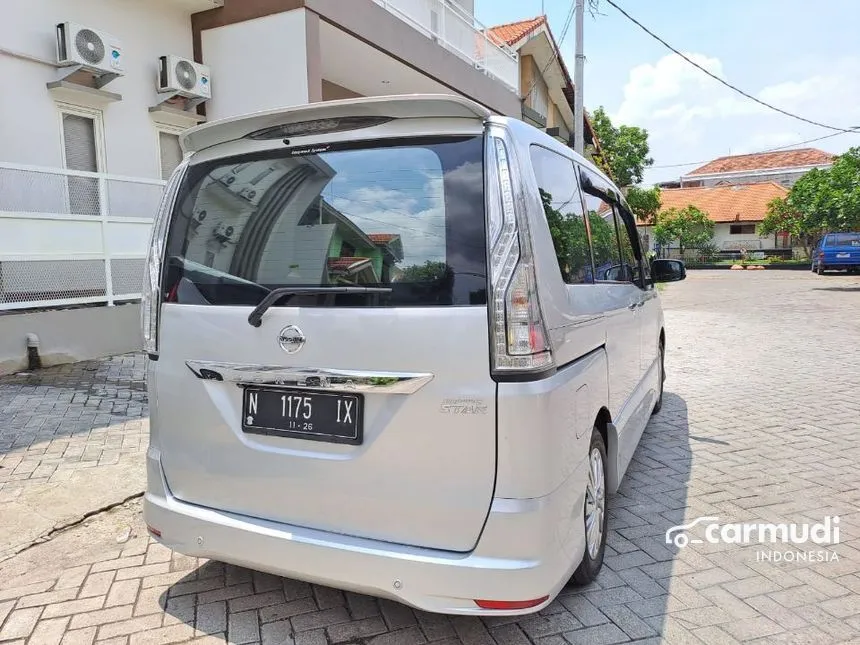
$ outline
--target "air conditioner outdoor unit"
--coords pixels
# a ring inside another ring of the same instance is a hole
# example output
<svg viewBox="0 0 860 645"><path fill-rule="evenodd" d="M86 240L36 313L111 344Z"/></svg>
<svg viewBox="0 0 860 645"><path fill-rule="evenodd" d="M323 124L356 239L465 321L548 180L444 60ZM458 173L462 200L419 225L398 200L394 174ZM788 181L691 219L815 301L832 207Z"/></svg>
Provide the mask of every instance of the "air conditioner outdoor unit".
<svg viewBox="0 0 860 645"><path fill-rule="evenodd" d="M190 99L203 100L211 98L211 80L209 67L175 55L168 55L159 57L158 92L163 93L170 93Z"/></svg>
<svg viewBox="0 0 860 645"><path fill-rule="evenodd" d="M124 74L122 50L119 40L106 32L94 30L72 22L66 22L56 25L57 39L57 56L58 64L62 66L74 66L92 73L97 76L109 75L110 79Z"/></svg>

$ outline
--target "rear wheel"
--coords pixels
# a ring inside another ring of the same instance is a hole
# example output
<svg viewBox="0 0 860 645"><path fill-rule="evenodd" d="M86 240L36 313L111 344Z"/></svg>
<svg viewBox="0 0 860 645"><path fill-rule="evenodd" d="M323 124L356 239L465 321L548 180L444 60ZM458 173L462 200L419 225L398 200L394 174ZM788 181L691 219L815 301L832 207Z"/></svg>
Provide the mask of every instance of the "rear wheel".
<svg viewBox="0 0 860 645"><path fill-rule="evenodd" d="M606 447L599 430L595 427L592 432L589 448L588 465L588 474L583 515L586 543L582 561L572 576L571 581L578 585L588 584L596 578L602 566L605 552L607 527L606 502Z"/></svg>

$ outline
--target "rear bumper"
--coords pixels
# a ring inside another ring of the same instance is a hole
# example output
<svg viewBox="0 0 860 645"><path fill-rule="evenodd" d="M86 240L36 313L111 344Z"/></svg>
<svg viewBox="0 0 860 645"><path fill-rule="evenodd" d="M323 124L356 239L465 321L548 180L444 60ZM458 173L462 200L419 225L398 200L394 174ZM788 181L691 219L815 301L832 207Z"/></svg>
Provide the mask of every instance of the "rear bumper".
<svg viewBox="0 0 860 645"><path fill-rule="evenodd" d="M571 484L582 480L583 473L576 473L549 496L533 499L494 499L482 535L474 552L456 553L393 544L281 524L201 507L175 499L166 485L158 451L151 447L147 455L148 484L144 502L145 523L162 534L156 540L179 552L310 582L395 600L416 608L437 613L483 615L515 615L535 612L548 605L566 583L584 553L583 493ZM474 599L522 601L545 597L544 601L532 608L516 610L483 610L475 604ZM586 468L584 460L577 470Z"/></svg>

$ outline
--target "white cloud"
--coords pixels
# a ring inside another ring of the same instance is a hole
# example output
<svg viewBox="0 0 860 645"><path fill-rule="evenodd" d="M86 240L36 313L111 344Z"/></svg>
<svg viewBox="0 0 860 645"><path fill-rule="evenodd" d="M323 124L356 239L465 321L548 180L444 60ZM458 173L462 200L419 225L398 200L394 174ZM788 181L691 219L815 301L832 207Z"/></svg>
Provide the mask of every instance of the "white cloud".
<svg viewBox="0 0 860 645"><path fill-rule="evenodd" d="M676 54L669 54L652 63L644 63L631 68L619 108L609 116L614 123L640 126L648 130L651 153L656 165L678 163L699 159L703 160L727 154L741 154L790 144L828 134L827 130L783 116L735 92L691 65ZM791 78L760 88L729 79L761 100L809 119L840 127L860 126L860 58L849 58L824 62L817 68L825 71L805 77ZM721 59L700 53L685 53L688 57L718 77L725 78ZM647 172L649 181L677 177L677 169ZM860 145L860 136L847 135L831 141L833 146Z"/></svg>

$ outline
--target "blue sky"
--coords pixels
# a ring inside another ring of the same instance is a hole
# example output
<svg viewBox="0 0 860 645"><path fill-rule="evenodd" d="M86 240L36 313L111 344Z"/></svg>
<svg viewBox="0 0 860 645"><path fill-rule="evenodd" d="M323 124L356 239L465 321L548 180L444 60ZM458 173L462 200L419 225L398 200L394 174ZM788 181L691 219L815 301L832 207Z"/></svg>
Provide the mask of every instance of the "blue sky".
<svg viewBox="0 0 860 645"><path fill-rule="evenodd" d="M662 38L712 72L762 100L815 121L839 127L860 126L860 0L696 0L614 0L619 5ZM729 154L755 152L830 134L830 130L804 123L766 109L723 86L673 54L602 0L596 17L586 14L584 33L585 67L585 109L592 110L602 104L615 122L647 128L655 166L702 161ZM475 14L488 27L541 14L541 0L476 0ZM556 40L560 38L570 0L545 0L545 9ZM860 134L844 134L808 144L837 154L852 146L860 146ZM697 167L693 164L682 167L649 169L645 183L672 179ZM572 24L561 48L571 74L574 68L574 29Z"/></svg>

